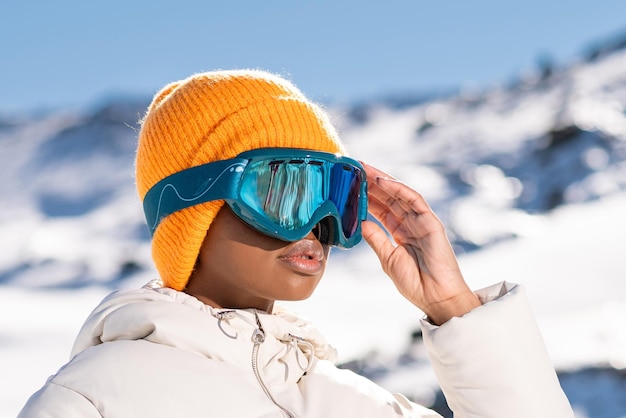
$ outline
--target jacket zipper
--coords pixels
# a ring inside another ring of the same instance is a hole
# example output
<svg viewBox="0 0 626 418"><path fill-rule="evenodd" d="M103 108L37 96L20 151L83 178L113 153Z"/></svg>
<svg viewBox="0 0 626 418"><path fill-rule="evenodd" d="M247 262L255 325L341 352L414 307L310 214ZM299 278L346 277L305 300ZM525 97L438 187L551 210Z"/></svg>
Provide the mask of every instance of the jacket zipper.
<svg viewBox="0 0 626 418"><path fill-rule="evenodd" d="M252 369L260 386L270 401L276 405L283 413L287 418L295 418L295 415L281 405L276 401L263 381L258 368L258 356L260 345L265 341L265 333L262 327L258 316L255 311L257 326L252 335L253 346L252 357Z"/></svg>

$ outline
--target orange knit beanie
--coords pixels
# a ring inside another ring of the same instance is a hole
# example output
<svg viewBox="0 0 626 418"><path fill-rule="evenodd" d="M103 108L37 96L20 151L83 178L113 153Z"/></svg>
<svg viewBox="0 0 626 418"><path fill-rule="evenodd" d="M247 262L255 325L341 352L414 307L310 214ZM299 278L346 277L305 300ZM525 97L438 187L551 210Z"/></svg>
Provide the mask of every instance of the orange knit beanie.
<svg viewBox="0 0 626 418"><path fill-rule="evenodd" d="M148 190L161 179L188 168L214 161L232 158L244 151L267 147L285 147L310 149L334 153L344 152L335 130L324 112L309 100L291 83L273 74L256 70L232 70L201 73L168 85L156 94L146 113L139 135L136 162L136 179L139 196L143 200ZM178 290L184 289L192 271L205 235L224 201L213 201L183 209L170 215L160 223L152 239L152 253L155 264L165 286Z"/></svg>

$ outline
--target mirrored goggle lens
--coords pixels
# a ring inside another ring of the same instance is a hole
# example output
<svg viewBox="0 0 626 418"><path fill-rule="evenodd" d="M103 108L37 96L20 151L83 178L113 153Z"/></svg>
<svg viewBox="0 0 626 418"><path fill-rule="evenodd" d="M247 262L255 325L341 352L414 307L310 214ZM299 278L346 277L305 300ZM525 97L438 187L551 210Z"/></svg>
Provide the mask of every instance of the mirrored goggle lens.
<svg viewBox="0 0 626 418"><path fill-rule="evenodd" d="M328 201L333 203L339 215L344 236L350 239L357 230L359 222L358 202L363 173L359 168L349 164L309 159L275 159L273 160L252 162L247 168L242 180L240 192L242 200L256 212L264 214L269 220L287 230L296 230L307 225L321 206Z"/></svg>

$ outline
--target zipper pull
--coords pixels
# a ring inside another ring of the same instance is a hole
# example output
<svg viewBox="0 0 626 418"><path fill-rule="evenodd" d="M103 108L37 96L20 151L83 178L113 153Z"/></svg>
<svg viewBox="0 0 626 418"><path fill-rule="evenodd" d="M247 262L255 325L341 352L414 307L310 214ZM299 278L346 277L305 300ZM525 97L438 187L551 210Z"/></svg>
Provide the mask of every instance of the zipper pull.
<svg viewBox="0 0 626 418"><path fill-rule="evenodd" d="M263 343L265 339L265 334L263 330L259 328L255 329L252 335L252 340L255 345Z"/></svg>
<svg viewBox="0 0 626 418"><path fill-rule="evenodd" d="M255 316L257 324L257 328L254 331L252 335L252 340L255 345L257 345L263 343L265 339L265 333L263 329L257 312L255 310Z"/></svg>

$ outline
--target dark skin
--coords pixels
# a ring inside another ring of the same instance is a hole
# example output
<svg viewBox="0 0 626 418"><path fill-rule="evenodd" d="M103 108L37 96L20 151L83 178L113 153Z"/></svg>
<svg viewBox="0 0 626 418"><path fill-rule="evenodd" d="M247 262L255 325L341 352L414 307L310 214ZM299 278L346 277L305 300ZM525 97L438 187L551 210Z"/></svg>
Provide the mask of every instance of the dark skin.
<svg viewBox="0 0 626 418"><path fill-rule="evenodd" d="M433 323L440 325L452 318L461 316L482 304L471 290L463 278L454 252L446 234L444 226L420 194L387 174L367 164L363 164L367 172L368 186L368 210L385 228L392 236L393 242L376 223L365 221L362 226L363 237L376 253L386 274L390 277L402 295L408 300L427 314Z"/></svg>
<svg viewBox="0 0 626 418"><path fill-rule="evenodd" d="M211 226L200 250L198 261L185 290L206 304L214 307L235 308L255 308L271 313L275 300L303 300L310 296L321 279L328 259L329 246L321 244L312 232L302 240L291 243L279 240L260 233L250 227L241 220L225 205L218 213Z"/></svg>
<svg viewBox="0 0 626 418"><path fill-rule="evenodd" d="M377 255L384 270L404 297L427 314L434 324L443 324L453 317L462 316L481 304L465 282L442 224L419 193L374 167L364 164L368 181L369 212L386 228L393 240L374 222L364 221L362 225L363 237ZM328 259L329 247L320 243L312 232L302 240L291 243L278 240L262 234L251 228L233 214L225 205L214 220L201 248L196 268L192 274L185 291L212 307L255 308L268 312L272 311L275 300L303 300L310 296L321 279Z"/></svg>

